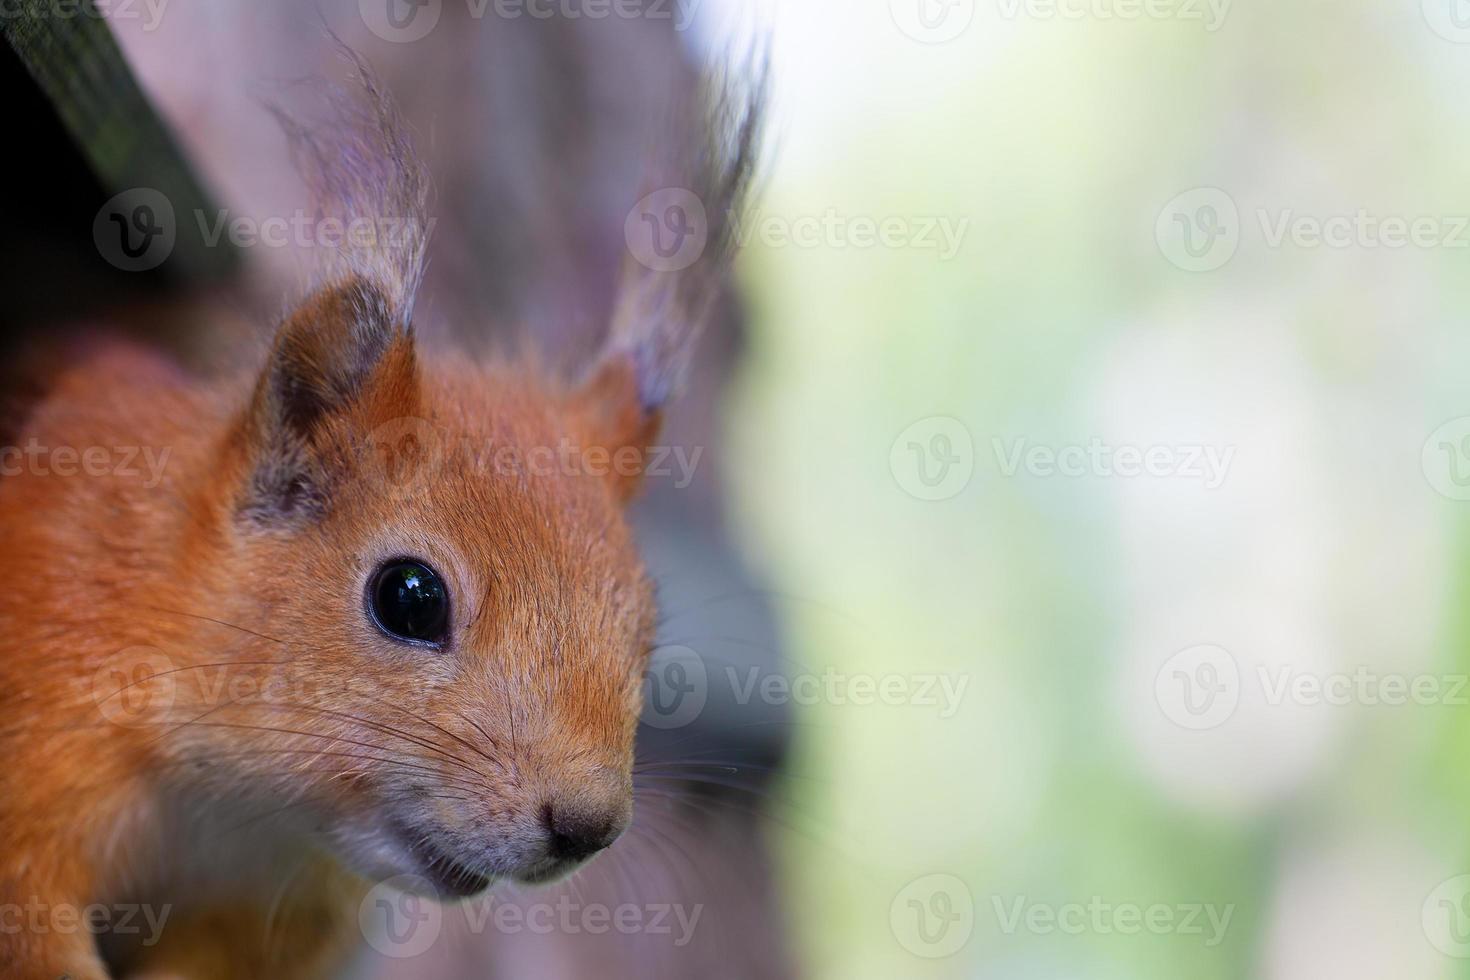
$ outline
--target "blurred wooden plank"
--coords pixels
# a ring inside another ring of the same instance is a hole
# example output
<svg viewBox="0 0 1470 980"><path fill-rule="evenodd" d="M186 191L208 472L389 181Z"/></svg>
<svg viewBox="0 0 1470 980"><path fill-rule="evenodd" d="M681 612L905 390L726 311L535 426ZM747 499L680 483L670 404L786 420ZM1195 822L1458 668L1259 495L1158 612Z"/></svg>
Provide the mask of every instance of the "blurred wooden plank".
<svg viewBox="0 0 1470 980"><path fill-rule="evenodd" d="M44 156L79 151L102 189L102 197L89 203L93 223L75 232L109 263L128 272L158 270L171 286L216 277L234 266L239 256L225 239L207 246L195 214L213 214L217 211L169 130L138 85L107 24L91 0L12 0L0 21L0 31L46 99L52 106L76 146L36 146L20 140L14 145ZM167 224L173 229L167 250L149 240ZM130 255L146 243L153 247L146 254ZM106 204L118 214L98 214Z"/></svg>

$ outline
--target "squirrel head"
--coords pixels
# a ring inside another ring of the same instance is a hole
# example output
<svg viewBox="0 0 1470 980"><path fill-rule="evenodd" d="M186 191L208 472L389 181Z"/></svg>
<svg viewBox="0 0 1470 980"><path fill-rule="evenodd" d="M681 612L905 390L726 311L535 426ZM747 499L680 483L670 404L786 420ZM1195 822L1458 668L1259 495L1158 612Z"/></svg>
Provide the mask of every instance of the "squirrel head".
<svg viewBox="0 0 1470 980"><path fill-rule="evenodd" d="M207 629L212 644L199 657L224 672L208 692L208 669L186 671L191 696L174 705L170 748L207 789L292 807L350 866L371 877L416 873L442 895L473 894L498 877L534 882L558 877L613 841L631 821L634 736L641 703L641 675L654 633L654 599L624 514L658 425L658 411L643 404L633 361L610 354L581 385L564 385L512 365L484 367L422 357L384 292L363 278L350 278L322 288L287 318L213 468L213 530L192 540L188 566L200 568L193 603L235 630Z"/></svg>
<svg viewBox="0 0 1470 980"><path fill-rule="evenodd" d="M656 628L653 596L624 513L700 322L712 312L727 271L732 235L713 221L704 257L688 269L665 273L628 262L604 353L582 383L567 386L522 363L483 367L416 349L413 302L423 268L426 186L391 107L364 64L355 59L367 98L340 132L281 119L325 213L408 216L409 237L392 249L348 249L324 284L284 320L264 366L217 454L199 532L185 544L197 606L231 627L201 660L222 662L245 696L225 690L168 735L168 748L208 795L238 794L286 809L355 869L370 876L418 875L440 894L470 895L499 877L534 883L558 877L612 842L631 822L634 739L641 703L641 676ZM687 182L722 216L739 200L750 172L757 115L715 112L728 129L711 152L698 153ZM208 672L190 668L179 680L193 685Z"/></svg>

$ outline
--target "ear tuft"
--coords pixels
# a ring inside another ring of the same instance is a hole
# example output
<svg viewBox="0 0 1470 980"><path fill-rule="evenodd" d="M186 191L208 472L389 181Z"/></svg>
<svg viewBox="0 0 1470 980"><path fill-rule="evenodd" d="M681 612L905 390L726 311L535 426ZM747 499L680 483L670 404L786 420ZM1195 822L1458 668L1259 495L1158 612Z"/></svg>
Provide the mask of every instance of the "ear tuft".
<svg viewBox="0 0 1470 980"><path fill-rule="evenodd" d="M760 152L768 74L765 56L758 51L741 70L726 63L707 75L703 88L675 107L674 116L680 131L664 143L676 155L657 162L644 190L662 186L662 193L693 197L704 217L688 230L701 239L701 249L692 263L669 272L638 259L631 246L620 283L607 342L607 358L627 357L635 368L639 401L646 412L662 408L681 386L694 344L703 328L723 308L738 242L739 215L746 204Z"/></svg>
<svg viewBox="0 0 1470 980"><path fill-rule="evenodd" d="M411 335L396 323L392 304L379 288L359 278L317 291L283 323L256 387L244 428L251 473L243 508L253 519L319 515L325 508L335 465L331 443L338 430L353 419L376 386L382 385L401 397L416 390L416 366Z"/></svg>
<svg viewBox="0 0 1470 980"><path fill-rule="evenodd" d="M337 248L329 251L326 273L329 278L361 277L376 283L394 322L405 327L412 321L416 295L424 274L427 246L436 221L429 213L431 182L410 138L409 128L380 80L362 56L332 36L355 84L346 88L316 80L311 89L323 104L310 120L301 119L277 105L267 104L284 132L291 157L311 193L312 205L319 219L337 219L347 231Z"/></svg>
<svg viewBox="0 0 1470 980"><path fill-rule="evenodd" d="M620 461L610 471L616 497L625 502L633 497L641 483L647 452L657 438L662 425L662 409L644 405L639 392L639 369L636 361L627 356L613 356L604 360L574 393L573 401L592 446L606 450L609 456ZM623 461L630 452L637 464L629 467Z"/></svg>
<svg viewBox="0 0 1470 980"><path fill-rule="evenodd" d="M357 397L397 334L387 300L378 289L361 279L319 291L289 318L279 332L256 401L266 425L306 437L319 420Z"/></svg>

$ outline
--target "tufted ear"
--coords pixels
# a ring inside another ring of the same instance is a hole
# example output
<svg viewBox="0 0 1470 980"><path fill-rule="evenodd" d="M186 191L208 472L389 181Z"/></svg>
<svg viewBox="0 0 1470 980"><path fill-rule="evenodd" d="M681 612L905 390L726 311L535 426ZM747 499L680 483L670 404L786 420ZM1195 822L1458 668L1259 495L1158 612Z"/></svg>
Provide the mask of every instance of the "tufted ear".
<svg viewBox="0 0 1470 980"><path fill-rule="evenodd" d="M332 483L346 461L338 457L345 439L387 417L412 414L417 401L417 369L412 335L400 324L384 293L365 280L356 278L319 290L283 322L258 381L241 428L250 472L241 509L253 520L277 521L316 516L327 507Z"/></svg>
<svg viewBox="0 0 1470 980"><path fill-rule="evenodd" d="M662 190L644 196L628 213L653 220L650 229L630 221L627 250L603 354L577 392L577 403L598 428L598 444L613 451L637 452L640 462L657 437L665 408L677 393L688 370L695 342L707 323L727 309L731 267L737 248L737 215L746 203L759 153L767 77L763 59L759 58L745 71L707 79L704 88L676 106L675 115L683 130L665 144L682 154L658 163L661 171L650 175L650 186L664 185ZM687 261L670 267L656 260L660 251L642 236L663 218L674 220L674 215L696 246ZM622 474L617 479L618 490L625 499L636 489L640 479Z"/></svg>
<svg viewBox="0 0 1470 980"><path fill-rule="evenodd" d="M371 228L372 234L350 234L325 255L322 286L284 320L237 432L247 458L247 476L240 512L253 520L271 522L313 517L328 507L334 481L340 478L373 425L391 418L413 415L418 403L417 371L410 325L433 221L428 215L429 184L404 124L385 89L362 58L338 42L357 84L348 91L329 86L319 92L325 103L323 116L307 123L271 105L320 217L339 220L345 228Z"/></svg>
<svg viewBox="0 0 1470 980"><path fill-rule="evenodd" d="M625 502L633 497L642 481L648 451L658 437L662 424L662 410L659 406L644 404L636 362L630 356L613 354L604 358L573 393L572 404L591 447L595 447L607 455L608 471L616 496Z"/></svg>

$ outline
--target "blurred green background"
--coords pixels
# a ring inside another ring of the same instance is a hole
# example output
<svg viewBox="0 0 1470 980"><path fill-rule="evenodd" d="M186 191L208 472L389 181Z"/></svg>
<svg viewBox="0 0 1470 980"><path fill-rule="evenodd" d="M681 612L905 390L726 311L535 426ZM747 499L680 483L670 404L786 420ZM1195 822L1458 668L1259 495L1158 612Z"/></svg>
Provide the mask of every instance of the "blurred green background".
<svg viewBox="0 0 1470 980"><path fill-rule="evenodd" d="M799 711L794 769L773 806L804 966L816 977L1435 977L1470 975L1470 854L1466 853L1467 658L1462 641L1466 503L1456 498L1470 392L1467 330L1470 5L1404 2L1075 3L793 2L762 8L775 33L776 114L769 181L742 270L755 302L755 347L733 408L741 516L751 557L779 590L796 670L964 681L958 709L824 697ZM1060 451L1096 441L1108 449L1165 447L1174 471L1128 477L1088 463L1078 475L1004 464L1016 444ZM943 500L918 499L899 439L916 424L926 448L937 417L957 420L968 439L945 443L970 480ZM778 229L832 212L846 220L902 218L908 240L864 247L853 233L795 245ZM1228 717L1180 715L1177 697L1189 681L1218 682ZM952 258L921 242L928 218L969 223ZM1230 459L1217 485L1191 474L1188 453ZM1212 228L1220 246L1196 262L1181 235ZM1221 191L1237 214L1200 211L1200 188ZM1396 224L1420 220L1418 241L1395 244Z"/></svg>

